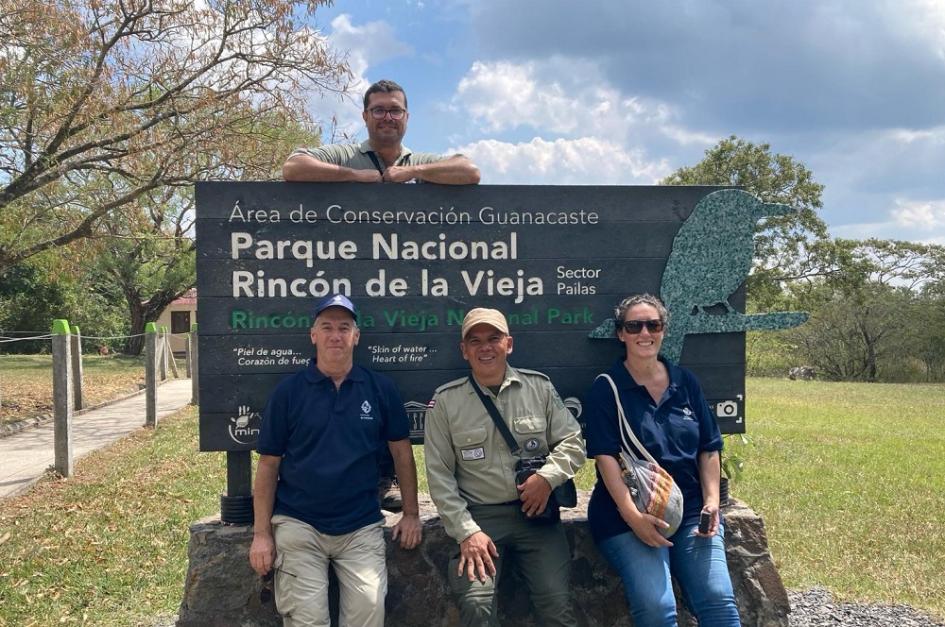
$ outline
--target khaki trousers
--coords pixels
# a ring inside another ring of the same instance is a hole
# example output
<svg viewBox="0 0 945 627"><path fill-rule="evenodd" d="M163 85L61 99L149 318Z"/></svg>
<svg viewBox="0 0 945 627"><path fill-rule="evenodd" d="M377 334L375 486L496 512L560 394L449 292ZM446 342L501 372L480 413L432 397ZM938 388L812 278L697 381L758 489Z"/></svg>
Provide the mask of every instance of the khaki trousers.
<svg viewBox="0 0 945 627"><path fill-rule="evenodd" d="M483 582L470 582L465 575L457 576L458 556L450 561L447 576L454 593L458 596L461 624L465 627L498 626L497 587L507 558L514 557L518 571L527 586L538 619L535 623L544 626L573 627L576 623L571 605L570 590L570 548L561 523L538 523L528 520L520 510L521 505L516 503L509 505L470 505L469 510L474 520L497 546L499 557L496 561L497 575Z"/></svg>
<svg viewBox="0 0 945 627"><path fill-rule="evenodd" d="M273 515L272 524L277 553L275 564L274 593L277 608L286 627L329 627L328 576L329 564L333 565L339 582L340 602L340 627L383 627L385 614L384 602L387 590L386 549L381 522L372 524L347 534L335 536L321 533L306 523L285 515Z"/></svg>

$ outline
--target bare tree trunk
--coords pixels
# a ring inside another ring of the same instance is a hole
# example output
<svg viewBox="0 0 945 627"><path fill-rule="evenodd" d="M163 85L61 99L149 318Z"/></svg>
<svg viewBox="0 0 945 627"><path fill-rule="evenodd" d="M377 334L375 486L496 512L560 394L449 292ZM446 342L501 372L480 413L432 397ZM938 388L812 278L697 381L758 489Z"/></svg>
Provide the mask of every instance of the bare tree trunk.
<svg viewBox="0 0 945 627"><path fill-rule="evenodd" d="M133 336L126 340L123 352L129 355L140 355L144 347L144 340L143 335L146 323L157 321L164 309L192 286L188 285L177 291L162 290L153 295L148 301L143 302L137 290L126 290L125 294L131 326L129 335Z"/></svg>
<svg viewBox="0 0 945 627"><path fill-rule="evenodd" d="M137 356L140 355L144 347L144 337L139 334L143 334L145 325L149 321L145 317L145 308L136 294L125 293L129 314L130 327L129 332L130 337L126 339L122 351L124 354Z"/></svg>

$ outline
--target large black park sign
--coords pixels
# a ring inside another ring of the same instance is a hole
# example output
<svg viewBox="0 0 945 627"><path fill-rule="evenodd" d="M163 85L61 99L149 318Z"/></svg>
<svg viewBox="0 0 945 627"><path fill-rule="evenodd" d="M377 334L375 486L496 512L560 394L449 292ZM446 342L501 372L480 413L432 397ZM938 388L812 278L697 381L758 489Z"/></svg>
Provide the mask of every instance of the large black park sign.
<svg viewBox="0 0 945 627"><path fill-rule="evenodd" d="M495 307L506 313L516 345L509 363L546 372L580 422L582 397L596 376L622 355L622 346L614 339L613 308L624 296L645 291L662 297L672 315L662 352L698 375L723 432L745 432L745 330L794 326L804 321L805 314L744 314L744 282L752 264L753 228L762 218L791 211L787 206L764 204L744 191L711 187L471 186L241 183L197 184L197 265L199 318L200 448L205 451L240 451L255 448L261 414L272 389L283 376L304 367L313 352L308 333L314 303L328 293L347 293L359 308L361 339L354 355L357 363L390 374L399 386L413 424L412 438L421 442L425 407L438 385L469 373L459 351L460 328L465 312L474 307Z"/></svg>

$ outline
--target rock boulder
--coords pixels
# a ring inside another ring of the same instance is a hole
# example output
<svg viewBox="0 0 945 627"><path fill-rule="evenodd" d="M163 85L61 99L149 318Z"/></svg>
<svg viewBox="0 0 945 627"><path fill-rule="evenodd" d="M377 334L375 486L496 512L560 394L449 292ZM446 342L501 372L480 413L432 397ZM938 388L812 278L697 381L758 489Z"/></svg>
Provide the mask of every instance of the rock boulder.
<svg viewBox="0 0 945 627"><path fill-rule="evenodd" d="M223 525L216 517L198 521L191 526L188 572L177 624L181 627L282 625L272 601L262 602L259 594L264 582L251 570L247 556L252 537L252 527ZM456 544L445 533L431 503L426 498L420 503L425 535L421 547L410 552L388 543L389 592L387 598L387 624L394 626L450 627L458 625L458 611L449 593L445 574L448 560L456 550ZM746 627L787 627L790 608L787 595L769 552L763 520L744 504L735 501L723 509L727 524L727 556L741 618ZM614 627L631 625L618 577L597 552L585 521L588 493L580 493L578 508L563 511L563 519L572 551L572 581L573 599L580 626ZM528 599L521 582L510 568L499 589L503 624L533 626ZM696 625L683 610L680 625ZM397 515L388 514L387 529L397 520ZM332 607L337 608L337 590L332 591Z"/></svg>

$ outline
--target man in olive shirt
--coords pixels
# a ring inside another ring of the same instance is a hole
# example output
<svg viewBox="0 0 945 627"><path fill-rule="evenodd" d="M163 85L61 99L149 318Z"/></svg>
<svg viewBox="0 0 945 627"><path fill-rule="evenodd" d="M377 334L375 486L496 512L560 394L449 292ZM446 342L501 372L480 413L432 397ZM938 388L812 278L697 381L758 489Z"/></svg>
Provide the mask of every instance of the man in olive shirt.
<svg viewBox="0 0 945 627"><path fill-rule="evenodd" d="M299 148L290 155L283 166L283 176L286 181L307 182L335 182L390 183L423 182L457 185L478 183L480 179L479 170L469 159L462 155L443 156L430 153L414 152L402 144L409 117L406 95L402 87L393 81L382 80L370 86L364 95L362 116L368 132L368 140L357 146L350 144L334 144L313 148Z"/></svg>
<svg viewBox="0 0 945 627"><path fill-rule="evenodd" d="M461 349L478 387L493 401L522 450L522 457L548 456L541 469L520 484L515 483L517 457L513 455L467 376L439 387L427 411L425 425L425 456L430 493L448 534L459 543L459 554L451 563L448 577L459 598L462 625L497 625L496 586L507 555L514 554L540 619L539 625L575 625L569 591L570 550L560 522L531 520L544 510L552 489L571 479L585 461L585 451L579 425L559 397L548 377L535 371L513 368L506 363L513 345L505 316L497 310L477 308L469 311L463 322Z"/></svg>
<svg viewBox="0 0 945 627"><path fill-rule="evenodd" d="M479 169L464 155L443 156L431 153L414 152L402 144L409 117L404 89L394 81L382 80L371 85L364 94L362 115L368 134L368 140L360 144L331 144L313 148L298 148L288 157L283 167L283 178L290 182L323 182L400 183L425 182L456 185L477 184L480 179ZM401 497L390 454L385 450L381 450L378 461L381 481L378 487L384 509L395 510L401 508Z"/></svg>

